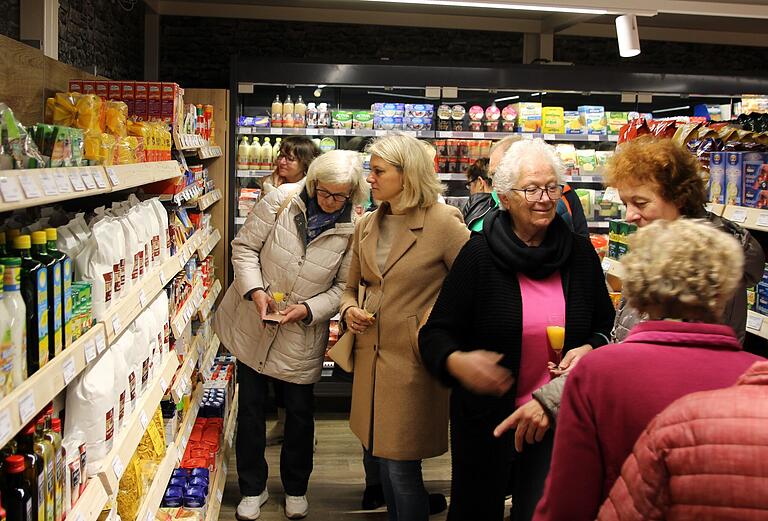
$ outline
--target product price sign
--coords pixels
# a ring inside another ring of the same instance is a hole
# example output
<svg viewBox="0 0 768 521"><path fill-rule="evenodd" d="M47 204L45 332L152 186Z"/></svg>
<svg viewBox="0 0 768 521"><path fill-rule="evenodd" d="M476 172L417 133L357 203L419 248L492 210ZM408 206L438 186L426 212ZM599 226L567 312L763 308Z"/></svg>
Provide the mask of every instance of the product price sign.
<svg viewBox="0 0 768 521"><path fill-rule="evenodd" d="M761 212L756 221L756 225L762 227L768 227L768 212Z"/></svg>
<svg viewBox="0 0 768 521"><path fill-rule="evenodd" d="M168 385L164 377L161 376L160 381L161 388L164 393L167 389L168 387Z"/></svg>
<svg viewBox="0 0 768 521"><path fill-rule="evenodd" d="M140 422L144 431L148 428L149 422L149 420L145 411L143 410L142 409L140 416Z"/></svg>
<svg viewBox="0 0 768 521"><path fill-rule="evenodd" d="M334 129L334 130L333 134L336 136L346 136L346 130L344 129Z"/></svg>
<svg viewBox="0 0 768 521"><path fill-rule="evenodd" d="M85 190L86 188L81 177L75 172L69 173L69 179L73 186L75 191L79 192Z"/></svg>
<svg viewBox="0 0 768 521"><path fill-rule="evenodd" d="M472 138L477 139L484 139L485 135L483 132L473 132L472 134Z"/></svg>
<svg viewBox="0 0 768 521"><path fill-rule="evenodd" d="M72 193L72 188L71 184L66 175L62 172L59 171L54 173L54 177L59 193Z"/></svg>
<svg viewBox="0 0 768 521"><path fill-rule="evenodd" d="M100 354L106 350L106 340L104 334L105 333L99 332L97 336L95 341L97 352Z"/></svg>
<svg viewBox="0 0 768 521"><path fill-rule="evenodd" d="M41 197L41 194L36 185L30 176L26 175L20 175L19 178L20 183L25 194L28 199L32 199Z"/></svg>
<svg viewBox="0 0 768 521"><path fill-rule="evenodd" d="M756 313L749 313L747 321L746 327L754 331L759 331L762 329L763 321L764 317Z"/></svg>
<svg viewBox="0 0 768 521"><path fill-rule="evenodd" d="M145 521L154 521L155 519L155 513L151 511L148 511L145 518Z"/></svg>
<svg viewBox="0 0 768 521"><path fill-rule="evenodd" d="M113 461L112 466L113 470L118 481L119 481L124 473L125 468L119 456L116 455Z"/></svg>
<svg viewBox="0 0 768 521"><path fill-rule="evenodd" d="M112 317L112 322L113 330L116 335L120 332L121 328L121 323L118 315L116 315Z"/></svg>
<svg viewBox="0 0 768 521"><path fill-rule="evenodd" d="M92 174L94 180L99 189L103 189L107 188L107 184L105 179L101 172L97 171L93 171Z"/></svg>
<svg viewBox="0 0 768 521"><path fill-rule="evenodd" d="M272 128L271 127L270 132L272 135L282 135L283 133L283 129L281 128Z"/></svg>
<svg viewBox="0 0 768 521"><path fill-rule="evenodd" d="M90 364L96 358L97 354L96 347L95 343L91 341L85 345L85 354L86 364Z"/></svg>
<svg viewBox="0 0 768 521"><path fill-rule="evenodd" d="M69 357L63 364L63 377L65 385L69 385L74 378L76 373L76 365L73 358Z"/></svg>
<svg viewBox="0 0 768 521"><path fill-rule="evenodd" d="M737 209L732 212L731 221L738 223L744 223L747 219L747 209Z"/></svg>
<svg viewBox="0 0 768 521"><path fill-rule="evenodd" d="M0 177L0 192L2 195L4 202L7 203L17 202L22 199L22 195L16 182L13 178L4 177Z"/></svg>
<svg viewBox="0 0 768 521"><path fill-rule="evenodd" d="M47 196L55 196L59 194L59 190L57 186L56 182L52 176L48 173L44 173L39 176L43 189L44 194Z"/></svg>
<svg viewBox="0 0 768 521"><path fill-rule="evenodd" d="M12 426L10 414L9 410L6 408L0 412L0 440L5 440L9 439L12 435Z"/></svg>
<svg viewBox="0 0 768 521"><path fill-rule="evenodd" d="M611 267L611 263L610 259L606 258L604 258L601 265L604 272L608 272L609 271Z"/></svg>
<svg viewBox="0 0 768 521"><path fill-rule="evenodd" d="M167 283L167 279L164 272L163 273L162 268L159 275L160 281L162 286L165 287Z"/></svg>
<svg viewBox="0 0 768 521"><path fill-rule="evenodd" d="M183 451L183 449L182 448L187 446L187 440L186 436L182 436L181 440L181 444L179 448L179 449Z"/></svg>
<svg viewBox="0 0 768 521"><path fill-rule="evenodd" d="M588 135L587 138L588 141L595 142L600 141L600 135Z"/></svg>
<svg viewBox="0 0 768 521"><path fill-rule="evenodd" d="M116 186L120 184L120 180L118 175L116 171L112 168L107 168L106 171L109 178L112 183L112 184Z"/></svg>
<svg viewBox="0 0 768 521"><path fill-rule="evenodd" d="M220 488L218 491L217 489L217 500L219 504L221 504L223 499L223 492Z"/></svg>
<svg viewBox="0 0 768 521"><path fill-rule="evenodd" d="M140 289L139 294L139 301L142 308L145 308L147 303L147 298L143 289Z"/></svg>
<svg viewBox="0 0 768 521"><path fill-rule="evenodd" d="M385 136L387 135L387 131L385 130L375 130L375 136L379 137L381 136Z"/></svg>
<svg viewBox="0 0 768 521"><path fill-rule="evenodd" d="M88 190L93 190L97 188L95 181L92 175L89 171L85 170L86 171L81 171L81 177L85 185Z"/></svg>
<svg viewBox="0 0 768 521"><path fill-rule="evenodd" d="M84 514L78 513L77 518L76 516L76 521L86 521L83 515Z"/></svg>
<svg viewBox="0 0 768 521"><path fill-rule="evenodd" d="M37 412L35 404L35 397L33 391L29 391L19 399L19 413L21 424L27 424L33 417L36 412Z"/></svg>
<svg viewBox="0 0 768 521"><path fill-rule="evenodd" d="M306 135L308 136L312 136L319 135L319 130L315 128L307 128L306 131Z"/></svg>
<svg viewBox="0 0 768 521"><path fill-rule="evenodd" d="M556 140L556 136L553 134L545 134L544 133L543 138L545 141L554 141Z"/></svg>

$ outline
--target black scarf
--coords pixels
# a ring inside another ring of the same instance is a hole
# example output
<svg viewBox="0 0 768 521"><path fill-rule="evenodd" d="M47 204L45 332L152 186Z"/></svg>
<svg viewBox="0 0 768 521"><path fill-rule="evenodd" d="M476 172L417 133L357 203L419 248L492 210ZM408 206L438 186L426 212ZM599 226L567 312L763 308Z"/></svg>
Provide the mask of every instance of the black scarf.
<svg viewBox="0 0 768 521"><path fill-rule="evenodd" d="M503 271L520 272L533 279L544 279L562 267L570 256L573 244L573 234L564 222L557 214L547 229L545 239L539 247L529 247L515 235L512 229L512 220L510 214L506 211L496 210L490 212L484 221L483 232L491 252L494 263Z"/></svg>

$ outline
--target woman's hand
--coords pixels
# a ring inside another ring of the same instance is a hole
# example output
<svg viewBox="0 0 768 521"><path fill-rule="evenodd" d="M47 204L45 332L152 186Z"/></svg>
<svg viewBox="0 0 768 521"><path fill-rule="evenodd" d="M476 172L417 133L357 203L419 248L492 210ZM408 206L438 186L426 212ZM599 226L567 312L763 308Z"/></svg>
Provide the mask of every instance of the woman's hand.
<svg viewBox="0 0 768 521"><path fill-rule="evenodd" d="M476 394L501 396L509 390L514 382L514 378L509 370L499 365L498 362L503 358L503 354L484 350L476 350L471 352L457 351L450 354L446 361L446 367L449 373L461 383L467 389Z"/></svg>
<svg viewBox="0 0 768 521"><path fill-rule="evenodd" d="M281 323L283 324L297 322L304 320L308 315L307 307L303 304L296 304L288 306L284 311L279 312L284 317Z"/></svg>
<svg viewBox="0 0 768 521"><path fill-rule="evenodd" d="M588 345L584 345L577 348L573 348L567 352L564 358L558 366L551 362L548 363L551 374L556 377L560 376L569 372L574 368L582 357L593 350L592 346Z"/></svg>
<svg viewBox="0 0 768 521"><path fill-rule="evenodd" d="M251 300L255 303L261 319L264 320L268 313L272 313L276 311L276 304L269 294L263 290L257 290L251 293Z"/></svg>
<svg viewBox="0 0 768 521"><path fill-rule="evenodd" d="M541 441L550 426L550 421L548 416L539 402L535 398L520 407L512 414L495 428L493 436L500 437L506 432L515 427L515 448L517 452L522 452L524 445L523 440L530 444Z"/></svg>
<svg viewBox="0 0 768 521"><path fill-rule="evenodd" d="M350 307L345 311L344 319L348 328L356 334L364 333L374 322L375 318L359 307Z"/></svg>

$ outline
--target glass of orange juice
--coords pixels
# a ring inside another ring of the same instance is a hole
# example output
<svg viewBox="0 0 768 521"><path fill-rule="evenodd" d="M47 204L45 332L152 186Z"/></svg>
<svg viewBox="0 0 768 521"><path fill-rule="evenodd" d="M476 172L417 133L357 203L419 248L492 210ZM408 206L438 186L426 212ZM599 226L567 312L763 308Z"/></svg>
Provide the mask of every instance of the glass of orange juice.
<svg viewBox="0 0 768 521"><path fill-rule="evenodd" d="M556 355L557 365L559 365L562 359L562 351L564 347L565 332L564 319L561 315L552 315L548 317L546 331L550 346Z"/></svg>

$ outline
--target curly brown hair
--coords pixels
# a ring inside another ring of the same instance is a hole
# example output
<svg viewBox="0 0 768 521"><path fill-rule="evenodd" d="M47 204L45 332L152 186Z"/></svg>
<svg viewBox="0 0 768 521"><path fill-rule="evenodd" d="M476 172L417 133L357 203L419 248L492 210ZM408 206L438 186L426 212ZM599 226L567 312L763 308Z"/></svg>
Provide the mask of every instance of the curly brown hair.
<svg viewBox="0 0 768 521"><path fill-rule="evenodd" d="M688 217L701 216L706 200L705 182L701 176L699 164L695 156L669 139L663 139L652 136L642 136L622 144L607 165L605 179L606 185L619 188L623 185L651 184L655 186L662 197L676 206L682 215Z"/></svg>

